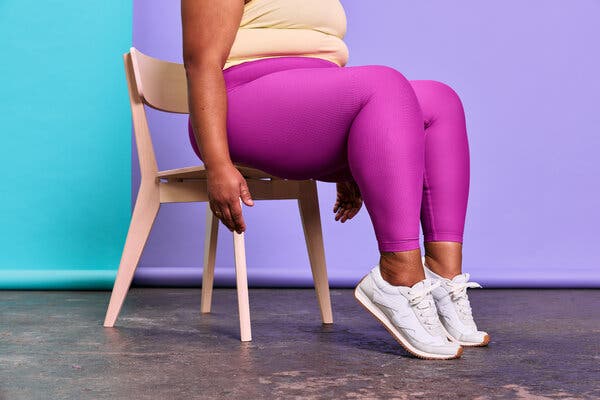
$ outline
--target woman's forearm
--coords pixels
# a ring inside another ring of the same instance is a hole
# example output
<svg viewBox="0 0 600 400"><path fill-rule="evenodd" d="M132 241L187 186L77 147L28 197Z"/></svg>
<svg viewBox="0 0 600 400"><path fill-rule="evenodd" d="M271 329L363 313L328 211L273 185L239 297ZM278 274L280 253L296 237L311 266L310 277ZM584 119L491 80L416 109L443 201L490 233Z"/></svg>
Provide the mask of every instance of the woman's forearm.
<svg viewBox="0 0 600 400"><path fill-rule="evenodd" d="M182 0L181 4L183 55L188 87L188 100L191 122L202 159L207 169L223 165L232 164L229 153L226 128L227 110L227 95L222 69L226 61L238 30L243 12L243 0L228 0L210 1Z"/></svg>
<svg viewBox="0 0 600 400"><path fill-rule="evenodd" d="M207 169L225 165L232 164L228 148L226 124L227 108L227 94L222 69L218 62L208 63L201 64L186 68L188 87L188 99L191 121L195 136L204 164Z"/></svg>

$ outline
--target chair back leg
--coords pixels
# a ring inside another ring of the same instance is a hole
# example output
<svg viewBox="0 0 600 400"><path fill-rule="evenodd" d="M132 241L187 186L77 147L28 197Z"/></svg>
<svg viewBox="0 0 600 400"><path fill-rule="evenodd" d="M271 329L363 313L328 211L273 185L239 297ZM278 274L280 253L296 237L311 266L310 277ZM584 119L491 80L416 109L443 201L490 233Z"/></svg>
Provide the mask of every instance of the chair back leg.
<svg viewBox="0 0 600 400"><path fill-rule="evenodd" d="M213 287L214 285L214 273L218 236L219 220L214 214L207 202L206 209L206 225L204 247L204 254L202 278L201 299L201 313L210 313L211 309Z"/></svg>
<svg viewBox="0 0 600 400"><path fill-rule="evenodd" d="M325 256L322 230L316 181L310 180L302 183L301 193L298 199L298 203L307 249L318 302L320 309L322 320L324 324L332 324L333 320Z"/></svg>
<svg viewBox="0 0 600 400"><path fill-rule="evenodd" d="M158 185L155 182L147 181L141 184L138 194L121 258L104 323L104 327L113 327L117 318L130 286L136 269L158 212L160 205L160 201Z"/></svg>

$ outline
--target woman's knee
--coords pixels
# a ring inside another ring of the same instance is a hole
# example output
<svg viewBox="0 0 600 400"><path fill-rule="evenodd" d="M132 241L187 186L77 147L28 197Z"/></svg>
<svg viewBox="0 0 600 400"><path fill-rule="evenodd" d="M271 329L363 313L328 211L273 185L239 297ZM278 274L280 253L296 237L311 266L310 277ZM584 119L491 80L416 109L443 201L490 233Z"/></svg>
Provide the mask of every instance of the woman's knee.
<svg viewBox="0 0 600 400"><path fill-rule="evenodd" d="M361 111L366 117L354 119L354 126L365 131L368 138L372 139L375 134L385 136L376 142L380 143L387 143L393 152L401 152L402 156L397 157L418 164L422 161L418 159L422 155L424 147L424 137L423 114L416 95L408 79L400 72L394 68L383 65L366 65L358 68L352 81L360 86L353 90L359 90L362 98Z"/></svg>
<svg viewBox="0 0 600 400"><path fill-rule="evenodd" d="M402 130L407 134L412 133L416 135L422 135L423 119L423 113L416 94L409 80L399 71L392 67L384 65L366 65L364 66L356 67L354 81L358 83L358 89L363 98L363 106L369 103L386 116L397 118L397 123L407 128L411 126L415 129L406 129ZM421 127L421 129L417 129L417 125Z"/></svg>
<svg viewBox="0 0 600 400"><path fill-rule="evenodd" d="M372 92L374 92L370 94L383 93L387 94L391 92L409 101L416 101L416 96L409 80L405 77L403 73L392 67L384 65L366 65L358 67L357 71L362 89Z"/></svg>
<svg viewBox="0 0 600 400"><path fill-rule="evenodd" d="M439 111L444 109L447 110L463 112L463 104L459 95L453 87L443 82L434 80L417 80L413 81L410 81L424 109L429 108Z"/></svg>

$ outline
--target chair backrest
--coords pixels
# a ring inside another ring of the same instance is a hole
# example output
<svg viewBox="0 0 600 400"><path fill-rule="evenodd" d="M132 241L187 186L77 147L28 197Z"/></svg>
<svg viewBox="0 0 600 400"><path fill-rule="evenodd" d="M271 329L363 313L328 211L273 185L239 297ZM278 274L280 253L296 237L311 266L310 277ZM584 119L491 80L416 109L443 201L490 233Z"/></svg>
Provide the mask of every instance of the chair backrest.
<svg viewBox="0 0 600 400"><path fill-rule="evenodd" d="M189 114L187 91L187 78L184 65L154 58L142 53L132 46L129 52L123 54L123 58L130 102L135 139L142 180L142 184L155 184L158 177L158 168L144 104L162 111L174 113ZM257 169L234 163L243 175L248 178L280 180L280 178Z"/></svg>
<svg viewBox="0 0 600 400"><path fill-rule="evenodd" d="M144 103L153 108L168 112L179 113L189 113L187 93L187 81L185 69L183 64L175 63L162 60L146 55L134 47L130 47L131 58L138 94Z"/></svg>

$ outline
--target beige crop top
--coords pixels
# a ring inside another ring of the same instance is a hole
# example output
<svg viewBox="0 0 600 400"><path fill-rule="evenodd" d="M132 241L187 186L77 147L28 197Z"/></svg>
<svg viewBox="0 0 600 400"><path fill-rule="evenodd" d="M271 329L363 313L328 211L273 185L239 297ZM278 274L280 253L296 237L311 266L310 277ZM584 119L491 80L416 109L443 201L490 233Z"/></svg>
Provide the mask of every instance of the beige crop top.
<svg viewBox="0 0 600 400"><path fill-rule="evenodd" d="M240 25L227 60L223 69L240 63L269 57L288 56L304 56L322 58L343 66L347 63L349 52L343 38L346 32L346 15L340 0L251 0L244 5L244 10Z"/></svg>

